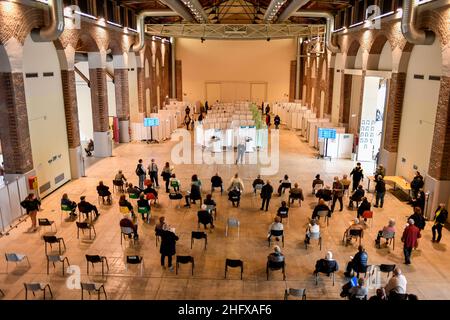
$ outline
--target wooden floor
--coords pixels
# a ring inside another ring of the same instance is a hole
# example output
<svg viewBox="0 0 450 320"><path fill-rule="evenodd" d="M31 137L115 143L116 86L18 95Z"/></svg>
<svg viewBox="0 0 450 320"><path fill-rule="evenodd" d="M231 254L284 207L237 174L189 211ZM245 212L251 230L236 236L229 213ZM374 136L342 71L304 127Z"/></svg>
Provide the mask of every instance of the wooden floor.
<svg viewBox="0 0 450 320"><path fill-rule="evenodd" d="M303 245L304 230L316 201L310 193L311 181L316 173L321 173L326 182L331 184L333 176L349 173L354 163L348 160L317 160L314 151L293 132L282 129L280 137L280 168L277 175L270 178L278 188L278 180L286 173L303 188L307 196L301 207L291 207L289 225L285 226L285 245L283 249L287 265L287 278L284 282L280 271L272 272L268 281L265 274L266 258L271 251L266 240L267 230L282 199L278 197L272 198L268 214L260 211L260 199L251 193L251 183L260 168L256 165L175 165L175 172L181 180L183 191L189 183L192 174L198 174L204 185L203 191L208 191L210 178L217 170L226 182L237 171L244 180L246 190L239 208L232 208L225 194L215 191L214 198L218 204L218 217L214 231L208 234L208 249L203 251L203 241L196 241L191 249L190 231L197 230L197 208L175 208L176 203L169 201L164 189L160 189L160 207L152 209L153 216L149 225L139 222L140 241L134 246L127 242L120 244L118 194L114 195L113 206L100 206L101 216L95 224L97 238L93 241L78 239L75 222L60 222L59 199L64 192L77 202L80 195L86 195L89 202L98 202L95 187L100 179L110 185L116 171L121 168L132 183L138 182L134 171L138 158L143 158L148 165L151 158L155 158L160 168L170 159L171 150L175 143L170 141L158 144L132 143L120 145L114 149L112 157L93 162L87 171L87 177L70 182L43 200L42 209L38 216L56 220L58 236L64 238L68 249L64 254L72 264L80 267L82 281L93 281L105 284L108 299L282 299L286 287L307 288L307 299L339 299L340 288L346 281L343 274L349 256L356 254L356 245L345 247L342 243L343 232L356 213L345 208L343 212L335 212L328 227L323 227L323 247L321 251L315 243L306 251ZM375 209L374 225L367 229L363 241L369 255L369 264L399 264L408 279L408 292L416 294L421 299L450 299L450 257L446 251L450 235L445 229L441 244L431 243L431 223L427 224L418 249L413 252L412 265L404 266L400 235L412 209L388 192L383 209ZM43 240L40 236L45 232L26 233L31 221L25 221L0 240L0 252L21 252L29 257L31 267L10 265L6 274L6 260L0 261L0 287L7 295L2 299L25 299L24 282L49 282L55 299L81 299L81 291L67 288L67 274L63 278L60 264L47 275ZM190 266L182 265L178 274L161 268L159 250L155 245L154 224L160 215L165 215L169 224L175 227L180 239L177 244L177 254L195 257L195 275L190 275ZM312 274L316 260L325 256L328 250L332 251L340 266L334 287L330 278L322 276L316 286ZM375 249L374 242L377 232L391 217L396 219L398 236L395 251L390 248ZM107 257L110 269L106 276L102 278L98 265L88 277L86 271L85 254L99 254ZM224 279L224 263L226 258L243 259L245 266L243 280L240 279L238 270L229 270L228 279ZM125 271L124 256L136 253L144 257L145 268L142 276L138 267L132 266ZM228 217L237 217L241 223L239 238L234 228L225 238L225 224ZM372 174L374 168L366 168L367 174ZM371 296L375 290L374 285L369 291ZM383 274L381 284L387 280ZM43 299L39 293L35 299Z"/></svg>

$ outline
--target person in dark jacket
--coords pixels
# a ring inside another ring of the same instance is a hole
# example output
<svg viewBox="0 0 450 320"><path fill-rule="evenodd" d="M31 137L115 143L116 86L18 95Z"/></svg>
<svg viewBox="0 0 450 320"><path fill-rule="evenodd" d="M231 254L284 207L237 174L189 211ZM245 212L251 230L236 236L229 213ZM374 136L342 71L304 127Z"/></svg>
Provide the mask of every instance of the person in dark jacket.
<svg viewBox="0 0 450 320"><path fill-rule="evenodd" d="M160 234L161 234L161 243L160 247L161 259L161 265L164 269L165 267L165 257L169 258L168 259L168 266L170 271L173 271L172 260L172 256L175 255L176 251L176 243L179 239L179 238L175 233L175 228L171 228L167 230L163 229Z"/></svg>
<svg viewBox="0 0 450 320"><path fill-rule="evenodd" d="M362 273L366 272L367 268L368 259L368 255L363 246L361 244L358 248L358 251L352 259L352 260L348 262L347 266L346 271L343 276L350 277L351 277L351 274L352 270L358 273L358 272L362 272Z"/></svg>
<svg viewBox="0 0 450 320"><path fill-rule="evenodd" d="M316 196L319 200L322 199L327 202L332 200L332 191L328 185L323 188L319 190L316 192Z"/></svg>
<svg viewBox="0 0 450 320"><path fill-rule="evenodd" d="M378 208L378 205L381 209L383 206L384 202L384 198L386 190L385 182L382 175L378 175L375 187L376 197L376 203L373 207Z"/></svg>
<svg viewBox="0 0 450 320"><path fill-rule="evenodd" d="M365 194L365 192L362 185L359 185L358 187L349 198L349 208L351 208L352 209L354 205L353 204L354 200L356 202L360 202L364 196Z"/></svg>
<svg viewBox="0 0 450 320"><path fill-rule="evenodd" d="M439 206L435 212L434 223L433 227L432 228L432 241L435 242L439 243L441 239L442 235L442 228L444 225L448 217L448 212L445 208L445 204L440 202ZM437 235L438 233L437 239L435 238L436 234L437 231Z"/></svg>
<svg viewBox="0 0 450 320"><path fill-rule="evenodd" d="M364 175L363 174L363 170L361 167L361 163L358 162L356 167L351 171L350 176L352 176L353 183L352 186L352 191L355 191L363 179Z"/></svg>
<svg viewBox="0 0 450 320"><path fill-rule="evenodd" d="M275 129L279 129L279 126L281 121L279 116L277 114L274 118L274 121Z"/></svg>
<svg viewBox="0 0 450 320"><path fill-rule="evenodd" d="M231 201L233 206L239 207L241 194L240 190L236 187L235 187L229 191L228 196L228 200Z"/></svg>
<svg viewBox="0 0 450 320"><path fill-rule="evenodd" d="M133 231L133 235L135 240L137 240L139 237L137 232L138 226L137 224L133 223L133 221L128 217L123 217L120 221L120 227L127 228L131 228ZM131 238L132 235L130 233L129 237Z"/></svg>
<svg viewBox="0 0 450 320"><path fill-rule="evenodd" d="M332 185L333 191L332 189L333 199L331 209L332 212L334 212L336 201L339 201L340 206L340 210L338 211L343 211L343 197L344 187L342 183L340 182L339 177L334 177L333 187Z"/></svg>
<svg viewBox="0 0 450 320"><path fill-rule="evenodd" d="M328 275L328 277L331 273L336 272L339 270L339 266L336 260L333 259L332 251L328 251L326 255L325 259L321 259L316 261L315 267L314 274L320 273L324 273Z"/></svg>
<svg viewBox="0 0 450 320"><path fill-rule="evenodd" d="M332 213L330 209L326 204L326 202L322 199L320 199L318 204L314 209L312 214L312 218L310 219L316 219L319 211L328 211L328 217L331 217L331 213Z"/></svg>
<svg viewBox="0 0 450 320"><path fill-rule="evenodd" d="M268 211L269 204L273 191L273 186L272 188L271 183L268 179L266 183L262 188L261 191L262 204L260 210L264 210L264 206L265 207L265 211Z"/></svg>
<svg viewBox="0 0 450 320"><path fill-rule="evenodd" d="M133 216L134 216L134 212L133 205L127 200L125 195L121 195L119 199L119 205L120 207L124 207L128 208L128 209Z"/></svg>
<svg viewBox="0 0 450 320"><path fill-rule="evenodd" d="M151 209L150 205L149 200L146 199L144 194L142 193L139 197L139 201L138 199L137 203L138 208L146 208L147 210L147 217L144 216L144 213L140 213L142 214L142 218L144 221L147 220L147 219L150 214Z"/></svg>
<svg viewBox="0 0 450 320"><path fill-rule="evenodd" d="M210 224L212 229L214 228L213 217L207 209L207 205L205 204L204 203L201 207L201 211L200 209L197 213L198 219L199 224L203 224L205 229L207 229L207 225Z"/></svg>
<svg viewBox="0 0 450 320"><path fill-rule="evenodd" d="M369 201L368 201L366 197L364 197L360 200L362 200L357 210L357 218L363 217L362 216L365 211L370 211L371 207L371 205Z"/></svg>
<svg viewBox="0 0 450 320"><path fill-rule="evenodd" d="M313 192L311 193L315 194L315 189L316 185L322 185L323 188L324 184L324 181L320 178L320 174L317 174L315 177L315 178L312 183L312 186Z"/></svg>
<svg viewBox="0 0 450 320"><path fill-rule="evenodd" d="M270 127L271 123L271 118L269 113L267 113L266 116L266 124L268 128Z"/></svg>
<svg viewBox="0 0 450 320"><path fill-rule="evenodd" d="M221 193L223 193L223 181L221 177L220 177L218 173L216 173L211 179L211 193L213 192L215 188L219 188L221 189Z"/></svg>
<svg viewBox="0 0 450 320"><path fill-rule="evenodd" d="M268 104L265 108L265 113L266 115L270 113L270 107Z"/></svg>
<svg viewBox="0 0 450 320"><path fill-rule="evenodd" d="M282 201L281 205L278 209L277 212L277 216L281 218L281 222L280 220L281 223L283 218L288 218L289 208L287 205L286 201Z"/></svg>
<svg viewBox="0 0 450 320"><path fill-rule="evenodd" d="M29 231L35 232L37 229L37 218L36 220L37 213L40 209L41 201L37 199L34 193L30 193L20 204L26 211L26 214L30 216L32 224L30 228L29 227Z"/></svg>
<svg viewBox="0 0 450 320"><path fill-rule="evenodd" d="M105 199L106 197L106 202L110 205L112 200L111 197L111 193L108 186L104 185L103 181L99 181L99 185L96 187L99 196L102 197L103 203L104 205L105 203Z"/></svg>
<svg viewBox="0 0 450 320"><path fill-rule="evenodd" d="M61 206L71 210L70 212L70 216L72 217L76 217L77 216L75 212L75 211L77 207L77 203L69 199L67 193L64 193L61 199Z"/></svg>
<svg viewBox="0 0 450 320"><path fill-rule="evenodd" d="M185 195L185 203L186 201L185 207L189 207L190 209L190 204L192 201L195 205L196 201L196 200L200 200L200 204L202 201L202 200L200 188L197 184L192 183L190 193Z"/></svg>
<svg viewBox="0 0 450 320"><path fill-rule="evenodd" d="M264 185L264 181L262 180L260 175L258 175L256 179L253 181L252 185L255 195L256 193L256 186L259 185Z"/></svg>
<svg viewBox="0 0 450 320"><path fill-rule="evenodd" d="M126 191L129 195L132 194L138 197L144 191L135 185L134 187L132 183L128 183L128 187L127 187Z"/></svg>
<svg viewBox="0 0 450 320"><path fill-rule="evenodd" d="M420 207L415 207L414 209L414 213L407 219L413 219L414 221L414 225L420 229L418 230L424 230L426 222L421 209Z"/></svg>
<svg viewBox="0 0 450 320"><path fill-rule="evenodd" d="M417 207L421 208L422 212L424 212L425 206L425 194L422 188L417 193L416 197L411 200L411 203L412 207Z"/></svg>
<svg viewBox="0 0 450 320"><path fill-rule="evenodd" d="M419 171L416 171L416 175L415 176L411 182L411 184L410 184L413 196L411 197L416 198L420 190L420 189L424 187L424 179L422 175L421 175Z"/></svg>
<svg viewBox="0 0 450 320"><path fill-rule="evenodd" d="M85 200L85 196L81 196L80 198L80 202L78 204L78 209L80 213L84 213L88 219L90 211L94 211L96 216L96 218L98 218L100 214L98 211L97 207L94 205L93 205Z"/></svg>

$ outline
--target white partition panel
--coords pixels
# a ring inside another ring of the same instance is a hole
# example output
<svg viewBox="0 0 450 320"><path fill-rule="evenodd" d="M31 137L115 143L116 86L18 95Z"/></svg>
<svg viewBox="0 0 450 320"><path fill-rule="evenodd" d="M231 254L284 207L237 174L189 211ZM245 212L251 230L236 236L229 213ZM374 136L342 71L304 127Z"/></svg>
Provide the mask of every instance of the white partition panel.
<svg viewBox="0 0 450 320"><path fill-rule="evenodd" d="M11 211L9 199L8 190L6 186L5 185L1 187L0 188L0 230L4 231L9 226L12 221Z"/></svg>
<svg viewBox="0 0 450 320"><path fill-rule="evenodd" d="M20 198L19 191L17 183L11 183L7 185L11 210L11 218L12 218L11 222L17 219L22 216L22 209L20 205L20 203L23 199Z"/></svg>

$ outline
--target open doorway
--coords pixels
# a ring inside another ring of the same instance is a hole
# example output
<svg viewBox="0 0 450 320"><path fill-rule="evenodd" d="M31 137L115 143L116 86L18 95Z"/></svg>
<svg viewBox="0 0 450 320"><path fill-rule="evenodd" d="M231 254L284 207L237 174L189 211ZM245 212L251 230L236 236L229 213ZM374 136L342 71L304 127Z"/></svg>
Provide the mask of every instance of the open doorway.
<svg viewBox="0 0 450 320"><path fill-rule="evenodd" d="M387 88L387 82L385 78L374 76L366 76L364 82L363 105L362 103L361 119L359 133L359 139L357 155L357 161L373 163L374 171L378 161L383 133L384 114L386 102Z"/></svg>

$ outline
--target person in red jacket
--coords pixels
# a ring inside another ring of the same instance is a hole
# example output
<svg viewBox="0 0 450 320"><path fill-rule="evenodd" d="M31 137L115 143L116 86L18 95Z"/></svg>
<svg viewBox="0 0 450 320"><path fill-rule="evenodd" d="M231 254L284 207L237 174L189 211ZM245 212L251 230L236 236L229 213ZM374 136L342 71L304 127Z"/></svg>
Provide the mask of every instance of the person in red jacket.
<svg viewBox="0 0 450 320"><path fill-rule="evenodd" d="M404 244L404 248L405 264L409 265L410 263L411 265L411 257L412 249L418 245L418 241L417 240L421 237L420 233L420 229L416 226L414 224L414 220L409 218L408 223L408 224L404 230L401 240Z"/></svg>

